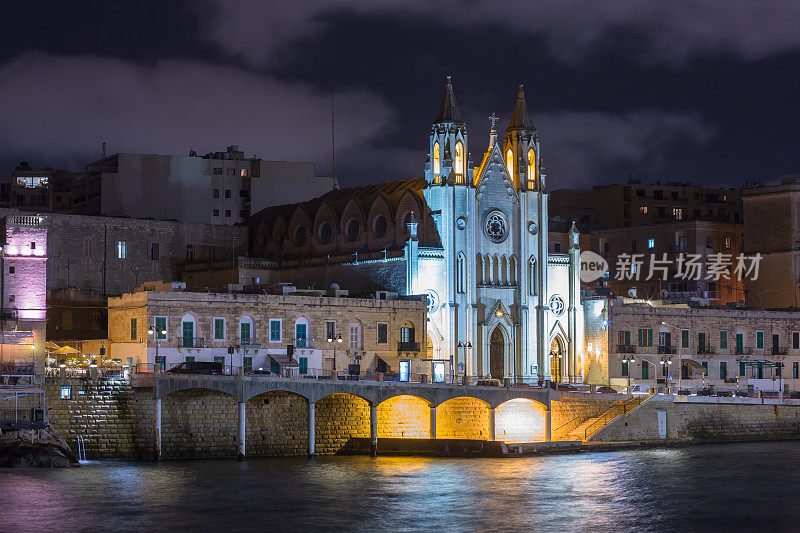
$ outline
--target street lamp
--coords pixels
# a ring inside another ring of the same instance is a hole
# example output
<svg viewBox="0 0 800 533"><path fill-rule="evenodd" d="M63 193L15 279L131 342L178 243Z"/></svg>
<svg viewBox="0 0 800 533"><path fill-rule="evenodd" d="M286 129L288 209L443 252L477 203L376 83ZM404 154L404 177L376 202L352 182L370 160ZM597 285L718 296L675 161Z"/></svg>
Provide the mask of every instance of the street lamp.
<svg viewBox="0 0 800 533"><path fill-rule="evenodd" d="M466 375L466 360L467 358L466 349L470 349L473 347L471 341L458 341L457 348L464 348L464 369ZM454 359L451 353L450 360L450 372L451 384L454 383L455 377Z"/></svg>
<svg viewBox="0 0 800 533"><path fill-rule="evenodd" d="M160 336L166 336L167 332L165 328L159 329L161 330L156 330L157 326L154 324L152 327L148 329L148 334L154 336L156 344L155 363L160 364L158 359L159 355L159 344ZM165 370L165 368L159 370ZM155 364L154 369L155 371Z"/></svg>
<svg viewBox="0 0 800 533"><path fill-rule="evenodd" d="M623 363L627 364L627 374L628 390L628 394L631 394L631 375L633 363L635 362L633 355L624 355L622 359Z"/></svg>
<svg viewBox="0 0 800 533"><path fill-rule="evenodd" d="M679 337L678 344L677 356L678 368L678 389L677 394L680 394L682 379L682 373L681 352L683 341L680 335L681 329L675 326L662 321L661 324L678 332Z"/></svg>
<svg viewBox="0 0 800 533"><path fill-rule="evenodd" d="M327 337L327 343L334 343L334 340L337 344L342 342L343 340L340 333L336 335ZM333 344L333 371L334 377L338 377L336 375L337 370L336 363L336 344Z"/></svg>

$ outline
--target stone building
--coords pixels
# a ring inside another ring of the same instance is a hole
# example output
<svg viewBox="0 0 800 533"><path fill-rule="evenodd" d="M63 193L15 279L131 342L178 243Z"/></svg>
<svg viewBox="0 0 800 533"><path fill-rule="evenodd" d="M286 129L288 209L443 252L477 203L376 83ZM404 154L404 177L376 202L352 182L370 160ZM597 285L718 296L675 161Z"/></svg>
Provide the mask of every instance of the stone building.
<svg viewBox="0 0 800 533"><path fill-rule="evenodd" d="M642 183L640 179L632 179L623 184L599 185L586 190L563 189L552 191L550 210L552 215L574 220L586 231L592 232L598 229L624 228L667 223L678 220L690 220L737 224L743 223L741 193L737 189L705 187L689 183L671 182Z"/></svg>
<svg viewBox="0 0 800 533"><path fill-rule="evenodd" d="M12 373L33 369L34 363L41 372L44 351L46 315L46 295L48 248L48 217L28 215L3 216L1 230L3 238L2 247L2 269L0 273L0 368L12 367Z"/></svg>
<svg viewBox="0 0 800 533"><path fill-rule="evenodd" d="M230 225L245 222L250 215L266 207L305 200L332 190L335 186L335 179L315 176L315 165L310 162L265 161L255 157L247 158L236 145L228 147L225 152L215 152L200 156L192 151L188 156L147 154L118 153L87 165L85 176L74 186L73 199L74 212L79 214L152 218L198 224Z"/></svg>
<svg viewBox="0 0 800 533"><path fill-rule="evenodd" d="M470 160L469 136L449 79L441 105L430 131L425 177L334 191L309 202L268 209L251 217L250 283L295 282L298 286L315 285L326 289L332 283L360 289L381 289L406 294L426 294L428 302L428 341L432 358L455 358L459 374L534 382L547 379L581 381L582 313L580 302L578 230L572 225L567 232L568 240L560 254L549 251L548 187L540 163L540 144L520 85L509 125L500 140L493 114L488 143L477 167ZM200 283L201 274L195 274L189 283Z"/></svg>
<svg viewBox="0 0 800 533"><path fill-rule="evenodd" d="M744 249L746 254L751 255L758 253L762 256L758 279L747 281L746 305L753 306L782 308L787 307L799 307L798 283L800 283L800 178L784 178L779 185L766 186L760 185L745 187L742 194L743 207L747 222L744 229Z"/></svg>
<svg viewBox="0 0 800 533"><path fill-rule="evenodd" d="M600 367L595 375L607 377L611 386L624 387L629 382L646 387L661 386L679 387L693 391L710 385L718 390L747 391L750 386L755 391L800 390L800 312L793 310L772 310L738 307L720 308L698 307L641 300L620 298L608 301L607 369L603 369L603 357L593 362Z"/></svg>
<svg viewBox="0 0 800 533"><path fill-rule="evenodd" d="M745 302L745 281L734 274L737 258L743 251L743 225L737 224L697 220L679 220L657 225L622 227L611 229L599 229L592 232L590 250L595 251L608 261L612 271L606 284L619 296L628 295L641 298L682 300L687 301L691 299L707 301L710 305L723 306L729 303ZM730 276L709 279L707 263L720 254L728 259ZM702 267L696 275L683 276L677 271L681 254L684 259L695 255ZM619 265L631 265L634 257L641 262L636 271L621 276ZM665 258L669 265L666 276L659 268Z"/></svg>
<svg viewBox="0 0 800 533"><path fill-rule="evenodd" d="M110 355L133 365L168 368L185 361L217 361L232 367L244 367L245 371L261 368L285 375L287 371L294 375L314 375L346 370L358 364L360 371L398 372L400 359L415 360L424 357L424 340L426 336L426 305L422 297L400 297L384 294L382 299L350 298L345 291L324 291L290 294L190 292L184 289L182 283L168 284L146 284L142 290L109 299L109 333ZM429 374L431 362L413 365Z"/></svg>

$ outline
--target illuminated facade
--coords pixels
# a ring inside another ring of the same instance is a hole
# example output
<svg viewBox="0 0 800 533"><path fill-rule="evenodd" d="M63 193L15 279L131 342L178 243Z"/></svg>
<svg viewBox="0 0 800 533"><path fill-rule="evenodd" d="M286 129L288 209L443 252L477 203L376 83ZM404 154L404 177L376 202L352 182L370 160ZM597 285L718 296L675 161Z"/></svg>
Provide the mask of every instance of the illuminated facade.
<svg viewBox="0 0 800 533"><path fill-rule="evenodd" d="M569 247L561 254L548 252L548 194L544 176L541 172L538 134L529 115L521 85L511 119L501 142L495 127L496 117L492 115L489 143L479 165L475 168L467 161L467 175L462 175L461 153L469 154L469 137L448 78L445 94L430 135L430 156L425 171L427 185L422 193L440 236L440 247L416 247L416 227L412 223L406 255L408 259L407 292L429 295L429 345L435 358L453 355L457 364L457 373L472 376L515 379L530 382L545 380L583 382L583 312L580 304L578 231L573 226L569 233Z"/></svg>

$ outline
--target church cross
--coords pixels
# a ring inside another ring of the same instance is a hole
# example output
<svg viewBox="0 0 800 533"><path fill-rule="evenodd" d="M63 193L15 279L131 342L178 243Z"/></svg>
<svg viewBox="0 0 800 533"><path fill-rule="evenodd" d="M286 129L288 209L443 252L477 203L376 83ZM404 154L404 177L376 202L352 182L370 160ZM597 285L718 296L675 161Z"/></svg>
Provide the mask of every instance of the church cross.
<svg viewBox="0 0 800 533"><path fill-rule="evenodd" d="M496 128L496 123L499 119L494 112L488 117L491 124L491 130L495 130Z"/></svg>

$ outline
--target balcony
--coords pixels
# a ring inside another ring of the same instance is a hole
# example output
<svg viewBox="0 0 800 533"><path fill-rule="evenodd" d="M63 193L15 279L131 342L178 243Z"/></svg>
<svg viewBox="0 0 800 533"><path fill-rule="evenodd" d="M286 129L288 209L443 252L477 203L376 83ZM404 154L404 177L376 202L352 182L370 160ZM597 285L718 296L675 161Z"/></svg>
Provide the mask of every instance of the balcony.
<svg viewBox="0 0 800 533"><path fill-rule="evenodd" d="M752 347L737 346L734 351L735 355L751 355L754 353Z"/></svg>
<svg viewBox="0 0 800 533"><path fill-rule="evenodd" d="M420 345L418 342L400 341L398 344L398 352L420 352Z"/></svg>
<svg viewBox="0 0 800 533"><path fill-rule="evenodd" d="M620 353L636 353L636 347L635 345L631 345L621 344L622 345L617 345L617 352Z"/></svg>
<svg viewBox="0 0 800 533"><path fill-rule="evenodd" d="M238 343L240 347L246 349L257 348L261 348L261 341L257 339L248 337L249 338L239 338Z"/></svg>
<svg viewBox="0 0 800 533"><path fill-rule="evenodd" d="M698 355L701 354L714 354L715 350L710 346L700 346L697 351Z"/></svg>
<svg viewBox="0 0 800 533"><path fill-rule="evenodd" d="M180 348L204 348L204 338L192 337L180 337Z"/></svg>
<svg viewBox="0 0 800 533"><path fill-rule="evenodd" d="M660 345L659 344L657 353L660 354L675 354L677 350L676 346L672 346Z"/></svg>
<svg viewBox="0 0 800 533"><path fill-rule="evenodd" d="M767 352L771 355L787 355L788 351L788 347L771 347Z"/></svg>

